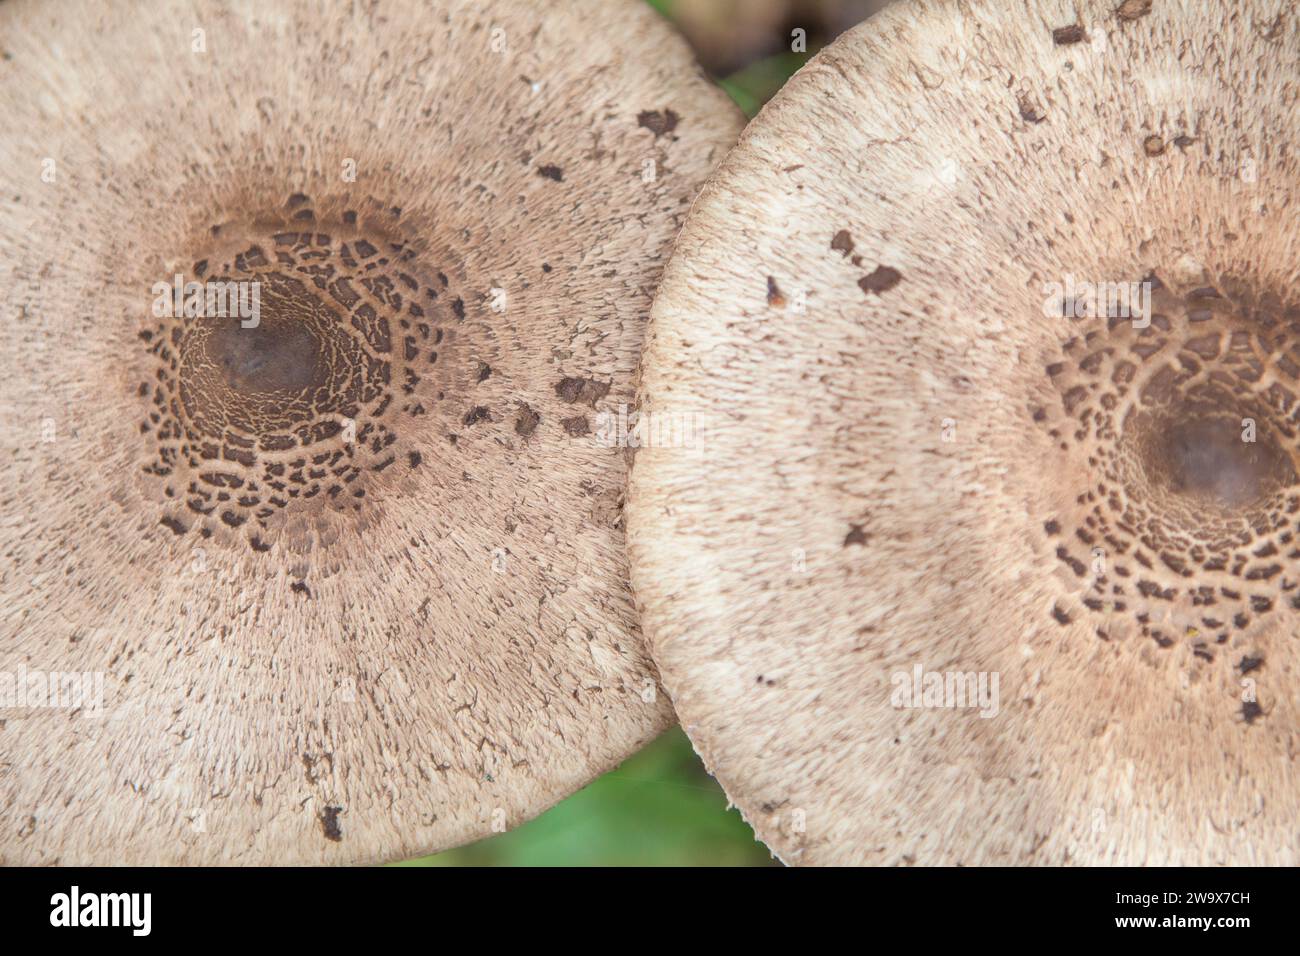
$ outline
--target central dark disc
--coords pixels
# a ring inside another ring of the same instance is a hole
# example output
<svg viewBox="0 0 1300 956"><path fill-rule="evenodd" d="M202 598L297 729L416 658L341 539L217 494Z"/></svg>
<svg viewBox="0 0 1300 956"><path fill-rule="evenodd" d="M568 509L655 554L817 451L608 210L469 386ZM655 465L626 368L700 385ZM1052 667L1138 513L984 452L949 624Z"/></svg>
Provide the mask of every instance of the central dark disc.
<svg viewBox="0 0 1300 956"><path fill-rule="evenodd" d="M256 284L257 296L245 295L245 306L252 300L257 306L254 316L215 317L208 320L202 336L202 361L214 367L234 393L275 394L281 399L312 398L315 392L330 385L331 375L328 341L340 334L338 315L300 281L272 273L248 281Z"/></svg>
<svg viewBox="0 0 1300 956"><path fill-rule="evenodd" d="M360 211L333 199L314 209L308 197L294 192L282 206L241 221L212 223L183 261L194 261L174 302L162 302L138 336L154 367L134 388L148 409L140 428L156 449L145 469L162 505L161 524L178 536L198 528L203 537L266 551L280 534L289 534L296 548L336 541L338 515L363 512L426 459L398 430L411 419L429 414L457 372L444 372L466 304L446 272L425 266L416 241L394 230L400 207L370 199Z"/></svg>
<svg viewBox="0 0 1300 956"><path fill-rule="evenodd" d="M1153 463L1171 491L1214 501L1223 506L1233 508L1255 503L1284 483L1289 464L1284 454L1268 439L1250 431L1241 418L1219 417L1198 417L1171 424L1154 450L1159 460Z"/></svg>
<svg viewBox="0 0 1300 956"><path fill-rule="evenodd" d="M255 327L245 327L239 319L228 319L220 323L208 339L207 350L209 357L220 369L229 387L237 391L299 393L319 387L326 378L320 341L302 322L286 321L277 314L263 314L262 321Z"/></svg>
<svg viewBox="0 0 1300 956"><path fill-rule="evenodd" d="M1244 518L1254 526L1264 513L1258 510L1297 481L1287 438L1276 419L1276 411L1266 402L1216 383L1194 386L1153 409L1136 414L1128 421L1122 441L1135 451L1144 478L1128 484L1135 500L1183 531L1197 531L1200 543L1214 518Z"/></svg>
<svg viewBox="0 0 1300 956"><path fill-rule="evenodd" d="M257 315L204 316L188 319L181 341L180 389L183 403L193 423L211 434L230 427L250 436L266 436L306 426L329 414L355 415L368 365L362 346L344 324L339 312L302 281L275 273L265 273L248 280L258 282Z"/></svg>

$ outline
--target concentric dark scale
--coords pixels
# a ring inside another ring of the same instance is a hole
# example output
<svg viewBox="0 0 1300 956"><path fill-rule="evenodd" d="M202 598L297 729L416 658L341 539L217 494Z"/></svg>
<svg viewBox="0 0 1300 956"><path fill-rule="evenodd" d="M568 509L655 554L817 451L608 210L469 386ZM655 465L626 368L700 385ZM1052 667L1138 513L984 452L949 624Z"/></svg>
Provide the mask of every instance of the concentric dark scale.
<svg viewBox="0 0 1300 956"><path fill-rule="evenodd" d="M1129 318L1075 319L1078 334L1064 343L1060 360L1045 369L1060 397L1057 406L1030 408L1034 420L1066 449L1083 448L1095 483L1077 499L1076 515L1056 515L1045 524L1059 559L1079 586L1078 609L1096 619L1097 637L1108 640L1138 633L1165 647L1187 643L1199 660L1213 661L1235 633L1247 647L1257 620L1276 611L1300 609L1300 518L1296 457L1300 422L1300 304L1227 275L1177 290L1155 272L1147 278L1153 290L1149 327ZM1059 620L1069 621L1077 608L1065 600L1053 609Z"/></svg>
<svg viewBox="0 0 1300 956"><path fill-rule="evenodd" d="M315 528L328 513L363 513L396 481L392 474L419 467L423 457L411 435L425 416L455 388L455 374L439 357L456 340L456 327L465 315L464 300L445 274L422 256L420 239L402 232L399 209L376 201L334 214L318 213L309 197L294 193L276 213L249 223L216 223L210 228L210 253L195 263L184 281L259 284L260 314L256 322L236 314L166 317L139 334L142 345L157 362L156 377L139 385L146 407L140 430L156 439L156 455L144 471L160 480L160 522L180 536L195 531L208 538L222 525L243 531L248 547L266 549L285 522L299 517ZM481 359L464 377L478 376Z"/></svg>

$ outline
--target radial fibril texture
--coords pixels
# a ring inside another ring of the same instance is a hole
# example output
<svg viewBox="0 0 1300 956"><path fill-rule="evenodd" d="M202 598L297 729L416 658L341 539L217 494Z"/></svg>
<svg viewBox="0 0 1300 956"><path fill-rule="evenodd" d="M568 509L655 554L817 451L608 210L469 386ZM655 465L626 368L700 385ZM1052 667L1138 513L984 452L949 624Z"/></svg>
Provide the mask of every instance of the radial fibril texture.
<svg viewBox="0 0 1300 956"><path fill-rule="evenodd" d="M156 0L145 15L129 4L0 2L0 170L0 278L7 328L0 340L0 409L18 426L1 430L4 502L0 531L0 683L18 671L100 675L102 707L0 707L0 862L85 864L336 863L412 857L520 825L642 746L672 719L636 625L623 542L624 451L596 441L595 416L628 403L653 288L690 202L743 121L653 9L632 0L397 0L381 3Z"/></svg>
<svg viewBox="0 0 1300 956"><path fill-rule="evenodd" d="M1295 772L1300 571L1300 294L1300 238L1295 227L1300 129L1300 25L1282 0L1207 5L1196 0L1029 0L992 4L920 0L890 7L817 56L757 117L694 206L656 298L640 391L642 416L707 415L703 448L641 447L629 488L629 543L642 622L684 728L757 833L789 863L1296 863L1300 784ZM979 708L944 691L961 674L998 694ZM1111 292L1149 286L1149 313L1127 300ZM940 679L938 698L924 696L917 672Z"/></svg>
<svg viewBox="0 0 1300 956"><path fill-rule="evenodd" d="M221 524L245 530L247 546L264 549L292 514L310 516L324 529L331 513L358 513L375 503L382 471L418 469L424 461L418 437L450 386L438 367L440 352L450 346L466 307L444 270L418 253L427 244L405 237L398 207L377 203L359 213L340 198L332 215L316 209L310 197L295 193L281 207L243 222L213 224L195 243L204 252L187 273L203 283L257 286L258 315L251 320L232 307L223 314L187 315L181 308L139 334L156 367L138 391L148 401L140 431L156 441L156 459L145 470L160 480L161 523L180 535L195 529L206 538ZM479 362L474 377L487 378L492 366Z"/></svg>

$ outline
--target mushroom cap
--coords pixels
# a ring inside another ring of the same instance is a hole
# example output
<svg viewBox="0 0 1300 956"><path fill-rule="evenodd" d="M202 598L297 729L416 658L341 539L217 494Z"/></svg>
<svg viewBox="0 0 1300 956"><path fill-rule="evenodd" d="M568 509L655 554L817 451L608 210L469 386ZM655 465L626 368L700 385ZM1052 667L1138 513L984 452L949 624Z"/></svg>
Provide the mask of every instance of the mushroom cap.
<svg viewBox="0 0 1300 956"><path fill-rule="evenodd" d="M10 863L298 863L383 861L441 849L523 822L614 765L669 725L672 715L636 627L622 541L625 453L586 434L598 409L628 401L654 285L691 197L740 128L739 112L699 74L684 44L642 3L581 0L554 7L523 0L342 5L248 2L119 6L17 2L0 6L0 164L7 172L0 243L7 332L0 347L4 504L0 533L0 695L10 694L0 718L0 859ZM202 299L190 315L171 316L173 275L245 296L246 313ZM51 696L62 674L89 675L88 691Z"/></svg>
<svg viewBox="0 0 1300 956"><path fill-rule="evenodd" d="M627 535L642 626L684 729L759 837L788 863L1294 863L1300 857L1295 630L1300 591L1297 395L1300 386L1300 249L1297 245L1300 32L1285 3L1260 0L1213 8L1192 0L1027 0L1008 4L929 2L896 5L826 48L762 111L701 193L677 243L653 307L638 401L648 431L630 476ZM1138 283L1133 308L1088 306L1085 283Z"/></svg>

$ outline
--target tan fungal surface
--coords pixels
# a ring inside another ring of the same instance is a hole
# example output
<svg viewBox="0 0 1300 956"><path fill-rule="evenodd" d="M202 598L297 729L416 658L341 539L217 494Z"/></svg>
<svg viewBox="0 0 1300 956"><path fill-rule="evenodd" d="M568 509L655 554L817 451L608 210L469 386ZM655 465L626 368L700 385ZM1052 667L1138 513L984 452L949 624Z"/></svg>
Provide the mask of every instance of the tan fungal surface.
<svg viewBox="0 0 1300 956"><path fill-rule="evenodd" d="M1105 864L1294 863L1300 858L1296 626L1300 616L1300 155L1300 22L1290 4L1265 0L1226 5L1174 0L920 2L896 6L847 34L795 77L749 128L694 207L655 301L640 393L641 414L666 422L697 415L701 440L639 449L628 495L633 582L651 647L684 728L758 835L789 863ZM1127 317L1119 299L1090 308L1083 283L1146 283L1150 307ZM909 694L918 668L941 681L937 695ZM964 691L993 687L995 707L972 706Z"/></svg>
<svg viewBox="0 0 1300 956"><path fill-rule="evenodd" d="M642 3L581 0L554 9L531 2L153 3L149 9L18 0L0 5L0 166L5 172L0 234L3 496L0 551L0 747L0 861L11 863L311 863L391 860L454 845L525 821L643 745L672 719L636 627L623 544L624 451L597 442L597 415L632 399L632 376L661 263L699 185L739 130L737 112L698 73L683 43ZM178 273L188 282L257 284L259 319L153 308ZM19 680L88 673L102 690L81 699L15 692Z"/></svg>

